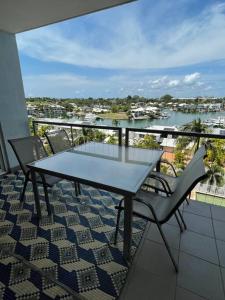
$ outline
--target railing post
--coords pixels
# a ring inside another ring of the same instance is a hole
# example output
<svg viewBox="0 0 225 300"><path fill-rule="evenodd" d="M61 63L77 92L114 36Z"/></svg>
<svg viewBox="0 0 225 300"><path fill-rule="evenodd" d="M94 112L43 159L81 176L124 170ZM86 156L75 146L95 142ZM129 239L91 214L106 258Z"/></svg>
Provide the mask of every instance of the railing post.
<svg viewBox="0 0 225 300"><path fill-rule="evenodd" d="M122 146L122 128L119 128L118 133L118 138L119 146Z"/></svg>
<svg viewBox="0 0 225 300"><path fill-rule="evenodd" d="M74 145L74 141L73 132L73 126L71 125L70 127L71 133L72 145Z"/></svg>
<svg viewBox="0 0 225 300"><path fill-rule="evenodd" d="M33 133L35 136L36 134L36 121L32 121Z"/></svg>
<svg viewBox="0 0 225 300"><path fill-rule="evenodd" d="M129 147L129 128L126 128L125 135L125 146L128 147Z"/></svg>

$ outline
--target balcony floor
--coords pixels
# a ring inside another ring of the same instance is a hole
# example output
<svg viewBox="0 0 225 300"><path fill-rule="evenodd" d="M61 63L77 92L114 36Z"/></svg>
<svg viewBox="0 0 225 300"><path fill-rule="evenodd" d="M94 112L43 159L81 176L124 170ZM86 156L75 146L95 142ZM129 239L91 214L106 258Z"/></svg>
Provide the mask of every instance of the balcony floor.
<svg viewBox="0 0 225 300"><path fill-rule="evenodd" d="M131 300L135 299L146 300L173 300L186 300L211 299L215 300L225 299L225 208L196 201L191 201L190 205L184 204L181 209L188 229L181 234L175 219L171 219L167 224L163 225L164 231L172 250L174 256L179 266L179 272L177 275L161 238L155 225L148 223L143 237L137 250L131 267L130 267L126 281L119 298L121 300ZM9 197L18 197L19 192L10 192L11 184L4 187L6 195L2 195L2 205L7 197L5 208L10 211L7 226L16 220L16 216L21 214L20 210L16 211L11 210L17 208L18 200ZM114 211L114 204L107 196L101 197L98 191L90 189L89 193L93 192L92 196L89 200L97 214L101 214L99 210L103 204L102 200L106 201L107 211L111 207ZM114 232L114 225L115 213L111 217L109 212L101 217L107 220L112 218L111 226L101 225L108 231L110 227ZM21 190L22 179L17 180L13 176L11 180L16 190ZM69 201L68 206L81 209L82 203L75 203ZM68 214L63 212L59 211L56 215L58 222ZM33 210L32 201L27 198L26 209ZM18 229L12 231L12 237L18 236ZM100 299L113 299L108 294ZM0 233L4 242L4 238L5 230ZM67 203L64 193L62 202ZM88 213L89 218L93 219L93 210L92 214ZM53 199L52 204L61 204ZM1 210L1 216L4 220L4 211ZM48 231L50 227L46 224L46 232ZM136 229L136 240L139 235ZM13 227L19 226L18 221ZM25 210L25 216L30 211ZM24 243L29 246L29 240ZM43 237L47 238L47 232ZM49 241L49 246L53 247ZM88 299L93 299L91 295ZM19 250L24 249L20 246ZM118 251L114 248L113 252ZM32 244L34 240L30 239ZM32 196L29 191L28 195ZM34 224L29 226L35 227ZM80 228L80 224L76 225Z"/></svg>
<svg viewBox="0 0 225 300"><path fill-rule="evenodd" d="M155 224L149 224L146 229L144 237L129 271L126 284L120 296L120 300L134 300L138 299L145 300L171 300L189 300L212 299L216 300L225 299L225 208L196 201L191 201L189 206L185 203L182 208L182 212L187 225L187 230L181 234L174 218L162 227L167 237L179 267L179 273L176 274L170 259Z"/></svg>

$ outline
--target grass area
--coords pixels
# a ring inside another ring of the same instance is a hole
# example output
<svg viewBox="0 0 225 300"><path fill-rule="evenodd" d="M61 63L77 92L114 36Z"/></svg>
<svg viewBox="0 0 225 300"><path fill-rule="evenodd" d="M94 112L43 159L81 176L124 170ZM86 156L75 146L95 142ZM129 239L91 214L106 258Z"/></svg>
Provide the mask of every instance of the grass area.
<svg viewBox="0 0 225 300"><path fill-rule="evenodd" d="M128 118L127 114L125 113L127 112L119 112L117 113L106 113L98 114L99 117L105 119L120 120L127 120Z"/></svg>
<svg viewBox="0 0 225 300"><path fill-rule="evenodd" d="M225 198L219 196L209 195L203 193L197 192L196 195L196 200L210 204L221 206L224 206L225 208Z"/></svg>

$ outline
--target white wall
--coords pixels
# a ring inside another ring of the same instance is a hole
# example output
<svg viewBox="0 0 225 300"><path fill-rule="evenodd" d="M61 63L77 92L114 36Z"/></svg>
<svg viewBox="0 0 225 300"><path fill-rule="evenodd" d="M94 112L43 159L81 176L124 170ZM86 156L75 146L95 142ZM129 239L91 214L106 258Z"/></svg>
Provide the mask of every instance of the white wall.
<svg viewBox="0 0 225 300"><path fill-rule="evenodd" d="M27 120L27 113L25 103L25 99L22 79L21 75L20 66L15 35L0 31L0 120L2 127L7 152L10 165L10 167L14 167L18 165L18 163L7 141L9 139L26 136L29 135L28 125Z"/></svg>

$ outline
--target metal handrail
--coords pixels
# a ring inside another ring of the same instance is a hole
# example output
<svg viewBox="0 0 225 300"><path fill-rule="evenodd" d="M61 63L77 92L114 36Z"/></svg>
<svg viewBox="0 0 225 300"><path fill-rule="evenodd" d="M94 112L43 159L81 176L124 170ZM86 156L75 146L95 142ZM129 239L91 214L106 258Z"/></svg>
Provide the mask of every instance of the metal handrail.
<svg viewBox="0 0 225 300"><path fill-rule="evenodd" d="M212 138L225 139L225 135L221 135L208 133L203 133L187 131L180 131L162 130L149 129L133 128L126 128L125 135L125 145L128 146L129 146L129 132L136 132L151 133L162 134L177 136L186 136L204 138Z"/></svg>
<svg viewBox="0 0 225 300"><path fill-rule="evenodd" d="M159 130L142 128L132 128L128 127L126 128L125 129L125 146L129 147L129 133L132 132L153 133L160 134L164 133L162 134L177 136L185 136L203 138L210 138L225 139L225 135L223 134L201 133L198 132L184 131ZM72 131L73 127L80 128L82 128L101 129L118 131L118 142L120 146L123 144L122 141L123 140L122 133L122 127L109 126L101 125L92 125L80 124L65 122L57 122L45 121L33 120L33 130L35 135L36 133L36 125L41 124L46 125L50 125L55 126L53 125L62 126L66 126L70 127L71 131L71 137L73 140L73 133Z"/></svg>
<svg viewBox="0 0 225 300"><path fill-rule="evenodd" d="M71 137L73 142L73 133L72 131L73 127L79 128L83 128L83 129L87 128L94 129L101 129L118 131L118 142L121 147L122 143L122 128L120 127L96 125L92 125L80 124L65 122L58 122L44 121L34 120L32 121L33 131L35 135L36 133L36 125L41 124L46 125L50 125L55 126L53 125L62 126L66 126L70 127L71 133Z"/></svg>

